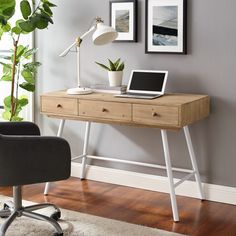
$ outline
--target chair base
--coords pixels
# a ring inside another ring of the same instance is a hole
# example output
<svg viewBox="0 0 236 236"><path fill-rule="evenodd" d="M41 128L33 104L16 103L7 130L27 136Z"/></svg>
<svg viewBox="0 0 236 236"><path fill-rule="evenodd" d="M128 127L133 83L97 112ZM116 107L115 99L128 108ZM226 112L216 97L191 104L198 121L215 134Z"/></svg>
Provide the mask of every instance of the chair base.
<svg viewBox="0 0 236 236"><path fill-rule="evenodd" d="M21 193L21 187L18 186L13 188L14 204L13 202L9 202L5 203L3 208L0 212L0 217L3 218L7 218L3 224L1 225L0 232L0 236L5 236L7 230L11 224L15 219L15 218L23 216L43 221L50 223L56 230L55 236L62 236L63 232L60 226L57 222L57 220L61 217L61 213L59 208L56 205L48 203L38 204L30 206L23 207L21 203L22 202ZM34 211L42 209L47 207L51 207L55 209L54 213L49 217L35 212Z"/></svg>

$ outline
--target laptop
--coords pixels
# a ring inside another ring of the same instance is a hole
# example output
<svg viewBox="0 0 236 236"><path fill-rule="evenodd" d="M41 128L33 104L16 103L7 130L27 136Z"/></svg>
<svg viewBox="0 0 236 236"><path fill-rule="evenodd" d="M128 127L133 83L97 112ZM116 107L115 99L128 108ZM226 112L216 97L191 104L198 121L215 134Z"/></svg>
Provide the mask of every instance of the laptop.
<svg viewBox="0 0 236 236"><path fill-rule="evenodd" d="M133 70L131 73L126 93L124 94L115 95L115 97L132 98L149 99L153 99L161 96L164 95L167 79L168 75L168 71L164 71L144 70Z"/></svg>

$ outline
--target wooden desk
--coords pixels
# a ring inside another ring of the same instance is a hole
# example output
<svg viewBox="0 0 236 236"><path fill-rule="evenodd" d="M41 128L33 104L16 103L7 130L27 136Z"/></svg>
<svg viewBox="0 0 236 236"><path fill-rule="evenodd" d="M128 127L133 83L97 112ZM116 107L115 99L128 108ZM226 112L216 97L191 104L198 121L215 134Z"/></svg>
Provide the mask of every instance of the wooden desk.
<svg viewBox="0 0 236 236"><path fill-rule="evenodd" d="M175 188L185 181L194 176L198 184L201 199L205 199L196 160L190 135L188 125L196 122L208 116L209 114L209 96L192 94L169 94L156 99L150 100L139 99L117 98L111 94L99 93L95 93L87 95L67 95L65 91L59 91L45 94L41 96L41 112L49 117L62 119L61 120L57 136L61 136L63 131L65 120L69 119L74 120L86 121L86 128L83 152L81 156L72 159L82 158L82 169L81 178L85 179L86 163L87 158L110 161L120 162L129 164L147 166L157 168L166 169L169 182L171 201L174 221L179 221L175 192ZM129 125L136 126L144 126L161 129L161 133L162 137L166 166L157 165L117 159L105 157L101 157L88 155L88 146L91 122L96 122L100 123ZM179 168L172 168L171 164L167 134L167 130L178 130L183 128L185 135L192 165L193 169L191 170ZM173 175L173 171L188 173L183 179L174 184ZM49 189L49 183L47 183L44 194L47 194Z"/></svg>

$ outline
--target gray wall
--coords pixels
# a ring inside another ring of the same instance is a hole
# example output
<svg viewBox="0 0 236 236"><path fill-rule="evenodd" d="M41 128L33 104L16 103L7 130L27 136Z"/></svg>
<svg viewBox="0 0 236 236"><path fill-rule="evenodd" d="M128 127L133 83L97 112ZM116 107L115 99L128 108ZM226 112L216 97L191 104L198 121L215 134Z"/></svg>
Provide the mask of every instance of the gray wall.
<svg viewBox="0 0 236 236"><path fill-rule="evenodd" d="M235 78L236 60L236 41L235 18L236 0L209 0L205 1L199 0L188 0L188 55L169 55L159 54L151 55L144 54L145 36L145 0L139 0L139 7L138 11L139 17L139 43L115 43L101 47L93 46L89 36L83 43L81 55L82 59L82 77L88 84L103 83L108 80L106 73L94 64L94 60L103 61L107 58L116 58L121 57L126 62L125 79L126 84L131 69L158 69L169 70L168 91L175 92L203 93L211 95L211 116L207 119L191 126L191 132L198 159L200 171L205 182L236 187L235 181L236 177L235 169L236 161L236 82ZM38 59L44 64L39 72L36 101L36 107L37 121L46 135L55 135L59 121L39 115L39 94L50 91L74 87L76 83L76 55L72 53L65 58L59 58L58 54L72 42L74 38L85 31L93 17L99 15L107 22L109 18L109 0L71 0L61 1L55 1L58 6L55 10L54 24L46 31L38 32L36 39L39 48ZM117 125L111 126L95 124L92 127L92 133L90 145L90 152L96 154L154 163L163 163L163 152L159 130L144 128L135 128ZM189 163L183 132L169 133L173 164L177 166L188 167ZM70 142L74 156L81 152L84 128L84 123L68 121L65 129L64 136ZM118 164L98 162L99 165L156 174L165 174L152 169L133 167Z"/></svg>

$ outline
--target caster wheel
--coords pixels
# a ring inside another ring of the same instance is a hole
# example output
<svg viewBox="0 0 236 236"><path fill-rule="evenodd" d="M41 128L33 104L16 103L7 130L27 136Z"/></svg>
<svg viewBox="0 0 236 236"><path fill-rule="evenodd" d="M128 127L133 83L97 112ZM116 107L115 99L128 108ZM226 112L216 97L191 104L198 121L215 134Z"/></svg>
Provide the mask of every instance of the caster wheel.
<svg viewBox="0 0 236 236"><path fill-rule="evenodd" d="M11 208L6 204L3 205L3 210L9 210ZM8 216L1 216L0 218L4 218L3 219L10 217ZM9 215L10 215L10 214L9 213Z"/></svg>
<svg viewBox="0 0 236 236"><path fill-rule="evenodd" d="M61 233L55 233L54 236L63 236L65 234Z"/></svg>
<svg viewBox="0 0 236 236"><path fill-rule="evenodd" d="M9 210L10 207L5 203L4 202L3 209L5 210Z"/></svg>
<svg viewBox="0 0 236 236"><path fill-rule="evenodd" d="M53 213L50 217L51 218L57 221L61 218L61 212L59 211L57 211Z"/></svg>

